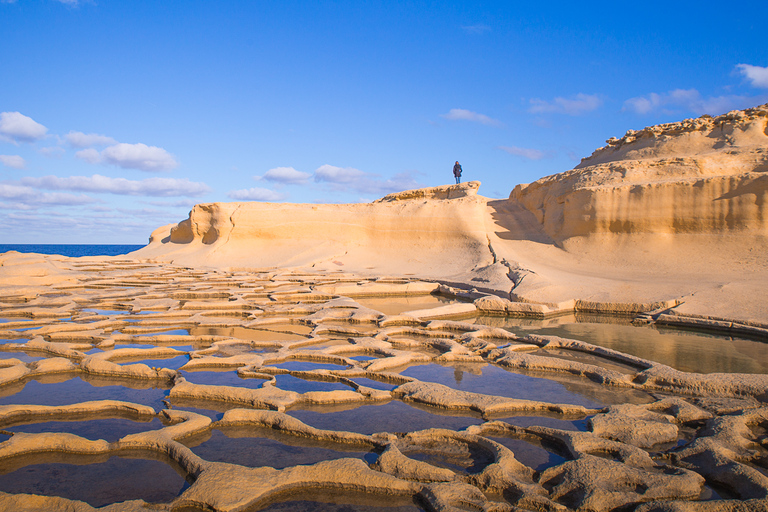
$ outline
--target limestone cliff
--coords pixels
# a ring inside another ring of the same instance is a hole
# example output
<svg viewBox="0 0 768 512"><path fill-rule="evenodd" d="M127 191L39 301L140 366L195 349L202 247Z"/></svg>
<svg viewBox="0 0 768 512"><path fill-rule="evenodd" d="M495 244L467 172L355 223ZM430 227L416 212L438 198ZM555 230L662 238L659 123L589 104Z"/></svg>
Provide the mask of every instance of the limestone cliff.
<svg viewBox="0 0 768 512"><path fill-rule="evenodd" d="M423 275L445 275L492 263L485 228L485 200L476 195L480 182L470 182L465 184L430 188L389 195L373 203L351 204L233 203L212 203L195 205L187 219L174 226L162 228L154 233L149 246L140 255L179 262L234 267L305 266L331 266L336 268L373 269L386 272L417 272Z"/></svg>
<svg viewBox="0 0 768 512"><path fill-rule="evenodd" d="M756 108L732 112L716 117L708 116L649 127L638 131L630 130L621 138L610 138L607 146L597 150L572 170L543 178L531 184L516 186L509 198L520 203L538 218L548 235L558 242L574 237L613 234L711 234L768 235L768 104Z"/></svg>

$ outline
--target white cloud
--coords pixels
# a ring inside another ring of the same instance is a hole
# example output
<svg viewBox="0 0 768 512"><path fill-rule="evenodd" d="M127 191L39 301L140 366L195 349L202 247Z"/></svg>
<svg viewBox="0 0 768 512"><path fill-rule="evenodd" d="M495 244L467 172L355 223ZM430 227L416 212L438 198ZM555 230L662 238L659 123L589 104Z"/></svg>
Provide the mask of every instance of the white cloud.
<svg viewBox="0 0 768 512"><path fill-rule="evenodd" d="M464 109L459 109L453 108L446 114L440 116L449 120L462 120L481 123L482 124L493 126L499 126L503 124L501 122L488 116Z"/></svg>
<svg viewBox="0 0 768 512"><path fill-rule="evenodd" d="M173 156L164 149L139 143L135 144L119 143L104 149L101 153L101 157L103 161L122 168L133 169L137 169L150 172L163 171L168 171L178 166L178 164Z"/></svg>
<svg viewBox="0 0 768 512"><path fill-rule="evenodd" d="M314 181L330 183L333 189L346 191L353 190L364 194L381 195L421 187L422 185L416 181L410 172L399 173L389 179L381 179L378 175L364 172L354 168L342 168L326 164L318 168L315 172Z"/></svg>
<svg viewBox="0 0 768 512"><path fill-rule="evenodd" d="M306 182L311 176L311 174L299 171L298 171L292 167L279 167L268 170L260 179L281 183L292 184L298 184Z"/></svg>
<svg viewBox="0 0 768 512"><path fill-rule="evenodd" d="M8 184L0 183L0 198L9 200L18 201L23 204L44 205L80 205L96 202L93 198L83 195L76 196L71 194L53 193L42 193L32 187L12 184Z"/></svg>
<svg viewBox="0 0 768 512"><path fill-rule="evenodd" d="M103 161L101 155L97 150L92 148L88 148L79 151L75 153L75 156L89 163L93 164L97 164Z"/></svg>
<svg viewBox="0 0 768 512"><path fill-rule="evenodd" d="M18 112L2 112L0 115L0 139L16 143L21 142L32 142L46 137L47 128L28 117Z"/></svg>
<svg viewBox="0 0 768 512"><path fill-rule="evenodd" d="M364 177L365 173L357 169L349 167L343 168L325 164L315 170L314 179L317 182L344 183L349 183Z"/></svg>
<svg viewBox="0 0 768 512"><path fill-rule="evenodd" d="M265 188L253 187L255 188L236 190L228 193L228 197L236 200L245 201L264 201L268 202L284 200L286 196L277 192Z"/></svg>
<svg viewBox="0 0 768 512"><path fill-rule="evenodd" d="M602 100L596 95L590 95L579 93L570 98L557 97L550 101L534 98L529 100L531 106L528 112L535 113L557 113L570 115L574 116L595 110L602 105Z"/></svg>
<svg viewBox="0 0 768 512"><path fill-rule="evenodd" d="M161 178L150 178L142 180L130 180L123 178L112 178L96 174L90 177L84 176L56 177L58 176L28 177L22 178L21 183L26 186L50 190L68 190L136 196L171 197L182 196L193 197L203 195L211 190L205 183L192 182L187 179Z"/></svg>
<svg viewBox="0 0 768 512"><path fill-rule="evenodd" d="M81 132L70 131L65 137L67 141L72 147L79 148L85 148L95 146L100 146L113 145L117 143L117 141L111 137L94 133L88 134Z"/></svg>
<svg viewBox="0 0 768 512"><path fill-rule="evenodd" d="M539 160L545 157L546 153L540 150L529 148L522 148L514 146L499 146L499 150L500 149L510 154L523 157L524 158L532 160Z"/></svg>
<svg viewBox="0 0 768 512"><path fill-rule="evenodd" d="M737 67L742 75L744 75L750 82L752 86L762 88L768 88L768 67L763 67L746 64L738 64Z"/></svg>
<svg viewBox="0 0 768 512"><path fill-rule="evenodd" d="M17 169L23 169L26 165L26 161L21 156L17 155L0 155L0 162L5 166Z"/></svg>
<svg viewBox="0 0 768 512"><path fill-rule="evenodd" d="M741 109L756 105L764 101L766 97L753 97L734 95L711 97L704 97L695 89L677 89L664 93L650 93L644 96L631 98L625 101L622 110L629 111L639 114L647 114L659 111L673 113L681 109L699 115L707 114L716 115L735 109Z"/></svg>
<svg viewBox="0 0 768 512"><path fill-rule="evenodd" d="M58 158L62 156L65 151L63 147L57 146L51 146L47 147L39 148L38 152L43 155L50 158Z"/></svg>

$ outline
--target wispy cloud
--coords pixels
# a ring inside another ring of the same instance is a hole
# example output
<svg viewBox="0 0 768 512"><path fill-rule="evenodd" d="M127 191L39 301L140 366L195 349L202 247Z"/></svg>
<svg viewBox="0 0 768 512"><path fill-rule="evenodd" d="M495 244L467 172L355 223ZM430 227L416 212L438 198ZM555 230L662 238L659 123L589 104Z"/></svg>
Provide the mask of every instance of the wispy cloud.
<svg viewBox="0 0 768 512"><path fill-rule="evenodd" d="M169 171L177 167L178 163L172 155L162 148L154 146L148 146L142 143L133 144L123 143L117 143L106 148L100 152L92 148L88 148L77 152L74 156L92 164L106 163L127 169L136 169L148 172L158 172Z"/></svg>
<svg viewBox="0 0 768 512"><path fill-rule="evenodd" d="M22 169L26 166L26 162L22 156L16 155L0 155L0 162L2 165L16 169Z"/></svg>
<svg viewBox="0 0 768 512"><path fill-rule="evenodd" d="M736 67L742 75L748 79L752 86L760 88L768 88L768 67L763 67L746 64L738 64Z"/></svg>
<svg viewBox="0 0 768 512"><path fill-rule="evenodd" d="M332 190L341 191L353 190L360 193L378 196L410 189L423 187L414 177L414 173L410 172L398 173L391 178L385 179L374 173L367 173L355 168L348 167L344 168L326 164L315 170L314 181L320 183L327 183Z"/></svg>
<svg viewBox="0 0 768 512"><path fill-rule="evenodd" d="M548 154L540 150L529 148L522 148L514 146L499 146L498 148L510 154L532 160L539 160L545 158Z"/></svg>
<svg viewBox="0 0 768 512"><path fill-rule="evenodd" d="M548 101L536 98L529 99L530 104L529 113L556 113L577 116L597 109L602 105L602 101L598 95L591 95L579 93L574 96L569 98L557 97L552 100Z"/></svg>
<svg viewBox="0 0 768 512"><path fill-rule="evenodd" d="M257 176L256 179L263 180L286 184L297 184L306 183L312 175L309 173L298 171L292 167L279 167L268 170L263 176Z"/></svg>
<svg viewBox="0 0 768 512"><path fill-rule="evenodd" d="M460 27L466 32L472 34L478 34L476 35L482 34L488 32L492 30L490 26L480 23L482 24L477 24L466 26Z"/></svg>
<svg viewBox="0 0 768 512"><path fill-rule="evenodd" d="M700 115L706 114L715 115L736 109L741 109L753 106L765 100L768 96L762 96L753 97L738 95L728 95L713 97L704 97L695 89L678 89L663 93L650 93L644 96L631 98L625 101L622 110L629 111L642 115L657 112L676 113L681 110Z"/></svg>
<svg viewBox="0 0 768 512"><path fill-rule="evenodd" d="M114 138L107 136L93 133L89 134L86 134L82 132L70 131L64 138L72 147L79 148L86 148L96 146L104 146L117 144L117 142Z"/></svg>
<svg viewBox="0 0 768 512"><path fill-rule="evenodd" d="M0 183L0 199L15 201L24 205L81 205L95 202L96 200L84 195L80 195L76 196L71 194L53 193L43 193L33 187L14 184L6 184Z"/></svg>
<svg viewBox="0 0 768 512"><path fill-rule="evenodd" d="M316 169L314 176L314 180L317 182L325 182L341 184L351 183L365 177L365 173L357 169L349 167L345 168L325 164Z"/></svg>
<svg viewBox="0 0 768 512"><path fill-rule="evenodd" d="M491 126L502 126L501 122L486 115L471 111L470 110L454 108L452 109L446 114L441 115L443 118L454 121L469 121Z"/></svg>
<svg viewBox="0 0 768 512"><path fill-rule="evenodd" d="M47 132L47 128L33 119L18 112L2 112L0 115L0 139L8 141L16 144L19 142L33 142L41 139L45 137Z"/></svg>
<svg viewBox="0 0 768 512"><path fill-rule="evenodd" d="M228 197L241 201L257 201L272 202L284 200L286 197L285 195L266 188L254 187L255 188L236 190L228 193Z"/></svg>
<svg viewBox="0 0 768 512"><path fill-rule="evenodd" d="M65 149L59 146L50 146L44 147L39 149L38 152L43 155L50 158L59 158L65 153Z"/></svg>
<svg viewBox="0 0 768 512"><path fill-rule="evenodd" d="M197 182L192 182L187 179L161 178L157 177L140 180L130 180L123 178L113 178L96 174L91 176L74 176L64 177L50 176L21 178L20 183L25 186L48 190L64 190L121 195L163 197L175 197L179 196L194 197L200 196L210 191L208 184Z"/></svg>

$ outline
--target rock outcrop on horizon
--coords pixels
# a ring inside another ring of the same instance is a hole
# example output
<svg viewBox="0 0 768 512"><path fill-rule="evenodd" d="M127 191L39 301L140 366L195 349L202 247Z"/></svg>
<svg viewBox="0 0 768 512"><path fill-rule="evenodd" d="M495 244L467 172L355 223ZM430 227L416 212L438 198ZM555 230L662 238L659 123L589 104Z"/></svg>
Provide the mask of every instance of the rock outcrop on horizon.
<svg viewBox="0 0 768 512"><path fill-rule="evenodd" d="M191 210L189 218L175 225L163 227L153 233L149 247L139 252L143 255L183 263L233 267L279 267L328 265L350 269L374 268L389 273L404 271L423 274L453 274L494 262L488 247L485 225L485 198L476 195L481 183L475 181L457 185L435 187L391 194L371 203L347 204L307 204L247 202L198 204Z"/></svg>
<svg viewBox="0 0 768 512"><path fill-rule="evenodd" d="M634 311L660 304L684 304L679 309L691 314L768 324L768 214L768 104L715 117L706 116L627 132L623 138L612 138L574 169L514 188L507 200L492 200L478 195L479 181L400 192L366 204L211 203L194 206L187 220L155 230L148 246L132 255L153 261L220 268L287 268L340 269L374 275L414 275L522 302L539 303L552 312L566 308L596 311Z"/></svg>
<svg viewBox="0 0 768 512"><path fill-rule="evenodd" d="M519 202L536 216L549 236L560 242L572 237L608 234L681 234L690 233L714 235L732 233L765 237L768 233L768 104L742 111L734 111L717 117L705 116L680 122L652 126L638 131L630 130L621 138L610 138L607 145L597 150L572 170L543 178L531 184L516 185L509 198Z"/></svg>

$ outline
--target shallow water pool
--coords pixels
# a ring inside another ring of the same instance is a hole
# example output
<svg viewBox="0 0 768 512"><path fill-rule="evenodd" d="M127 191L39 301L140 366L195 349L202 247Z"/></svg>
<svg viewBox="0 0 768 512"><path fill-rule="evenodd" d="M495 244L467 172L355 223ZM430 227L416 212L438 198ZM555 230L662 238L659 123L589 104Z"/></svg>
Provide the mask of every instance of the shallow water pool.
<svg viewBox="0 0 768 512"><path fill-rule="evenodd" d="M768 343L748 339L682 330L631 325L631 319L604 318L605 322L588 321L556 325L550 321L538 321L498 317L478 317L476 323L503 328L520 336L531 334L551 335L583 341L661 363L685 372L708 373L768 373Z"/></svg>

